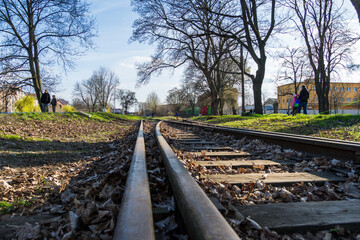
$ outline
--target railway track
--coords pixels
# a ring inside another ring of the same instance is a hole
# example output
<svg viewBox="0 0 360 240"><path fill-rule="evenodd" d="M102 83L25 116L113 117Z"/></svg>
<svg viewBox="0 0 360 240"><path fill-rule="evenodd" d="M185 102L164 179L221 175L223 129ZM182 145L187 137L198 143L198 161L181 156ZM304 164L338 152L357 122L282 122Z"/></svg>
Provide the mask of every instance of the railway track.
<svg viewBox="0 0 360 240"><path fill-rule="evenodd" d="M337 169L337 173L318 166L302 171L296 171L296 167L314 158L320 164L327 160L321 155L338 156L345 149L349 157L342 156L343 163L337 160L332 161L337 164L348 164L357 160L360 144L327 140L321 144L321 138L314 139L286 134L277 135L273 133L268 134L260 131L252 131L240 132L216 127L176 122L178 123L158 123L156 127L156 140L158 144L179 212L191 239L238 239L246 236L244 228L260 232L256 236L276 239L278 235L270 230L282 233L301 233L309 231L320 231L326 229L345 229L355 234L360 232L360 201L356 197L349 197L344 189L342 194L333 191L344 186L358 187L358 183L350 181L359 175L353 172L351 177L346 170ZM143 131L140 127L136 149L134 153L115 233L114 239L155 239L146 168ZM308 149L307 154L277 147L266 146L259 140L240 140L224 135L225 134L255 138L264 137L265 142L275 143L287 147L303 141L304 145L295 149ZM277 154L275 159L270 158L267 151L270 149ZM313 148L304 146L316 144L321 151L316 152ZM320 199L318 192L326 191ZM335 238L337 233L329 234ZM356 169L356 165L350 167Z"/></svg>

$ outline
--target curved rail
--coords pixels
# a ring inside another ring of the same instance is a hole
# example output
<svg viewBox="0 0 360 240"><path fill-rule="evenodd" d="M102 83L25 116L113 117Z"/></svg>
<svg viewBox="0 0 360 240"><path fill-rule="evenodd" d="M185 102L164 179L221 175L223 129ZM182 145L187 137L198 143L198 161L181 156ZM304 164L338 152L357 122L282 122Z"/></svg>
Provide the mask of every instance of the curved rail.
<svg viewBox="0 0 360 240"><path fill-rule="evenodd" d="M206 239L213 239L211 240L220 239L239 239L238 235L234 231L203 191L189 174L188 172L180 162L171 148L160 133L160 126L161 122L159 122L156 127L156 135L158 144L163 157L167 172L175 197L177 205L179 208L187 230L191 238L199 240Z"/></svg>
<svg viewBox="0 0 360 240"><path fill-rule="evenodd" d="M211 126L197 123L189 121L185 122L171 121L166 121L166 122L179 124L189 126L196 126L201 128L210 129L220 132L224 133L224 132L248 137L253 138L260 138L268 142L291 148L302 151L311 153L317 155L332 157L342 160L353 160L360 163L360 144L355 142L346 141L315 137L306 136L293 134L281 133L247 129L215 126Z"/></svg>
<svg viewBox="0 0 360 240"><path fill-rule="evenodd" d="M148 178L146 165L145 146L143 134L143 122L141 121L139 132L137 137L136 146L133 155L131 165L129 171L121 207L113 239L115 240L122 239L147 239L154 240L155 238L153 223L152 209Z"/></svg>

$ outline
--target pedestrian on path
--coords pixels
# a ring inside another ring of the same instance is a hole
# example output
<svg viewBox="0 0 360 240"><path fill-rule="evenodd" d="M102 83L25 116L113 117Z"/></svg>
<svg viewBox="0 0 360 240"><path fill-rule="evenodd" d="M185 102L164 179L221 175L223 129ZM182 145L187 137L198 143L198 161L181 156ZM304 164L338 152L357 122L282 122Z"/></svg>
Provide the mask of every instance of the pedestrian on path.
<svg viewBox="0 0 360 240"><path fill-rule="evenodd" d="M56 112L57 100L54 94L52 97L51 103L53 112L55 113Z"/></svg>
<svg viewBox="0 0 360 240"><path fill-rule="evenodd" d="M42 93L41 102L41 108L42 112L49 112L49 110L48 106L50 103L50 93L49 95L47 88L43 94Z"/></svg>
<svg viewBox="0 0 360 240"><path fill-rule="evenodd" d="M293 116L296 115L296 114L298 111L300 101L299 100L299 95L295 94L293 94L292 109L292 114Z"/></svg>
<svg viewBox="0 0 360 240"><path fill-rule="evenodd" d="M299 96L299 104L298 113L301 113L301 109L303 109L303 113L306 114L307 114L307 107L309 96L309 94L308 89L307 91L305 84L304 86L303 84L302 89Z"/></svg>

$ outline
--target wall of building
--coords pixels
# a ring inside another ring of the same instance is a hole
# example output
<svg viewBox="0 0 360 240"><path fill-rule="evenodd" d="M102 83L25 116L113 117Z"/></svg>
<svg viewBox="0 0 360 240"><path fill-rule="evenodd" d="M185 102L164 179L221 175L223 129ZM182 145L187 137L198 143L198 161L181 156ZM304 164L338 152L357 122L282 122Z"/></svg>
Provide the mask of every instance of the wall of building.
<svg viewBox="0 0 360 240"><path fill-rule="evenodd" d="M352 110L349 112L356 112L358 108L360 103L356 103L356 101L360 100L360 83L330 83L330 89L329 96L330 108L337 113L341 113L342 110ZM285 111L289 108L291 108L294 90L293 84L287 84L278 87L278 95L279 111L282 110L281 112ZM310 94L308 102L308 109L316 111L318 108L318 100L314 83L307 84L307 88ZM301 89L301 85L298 93L299 95Z"/></svg>

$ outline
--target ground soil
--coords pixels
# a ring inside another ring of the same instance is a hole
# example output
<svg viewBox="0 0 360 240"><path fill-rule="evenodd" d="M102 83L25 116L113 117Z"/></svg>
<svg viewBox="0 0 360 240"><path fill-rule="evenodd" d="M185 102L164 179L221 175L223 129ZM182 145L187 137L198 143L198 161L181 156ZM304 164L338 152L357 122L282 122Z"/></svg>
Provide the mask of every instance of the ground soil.
<svg viewBox="0 0 360 240"><path fill-rule="evenodd" d="M123 188L136 137L137 122L119 120L113 121L100 121L84 118L73 119L59 116L56 120L21 119L11 115L0 115L0 233L0 239L16 239L67 238L80 238L105 239L112 235L112 231L115 226L118 207L121 201Z"/></svg>

